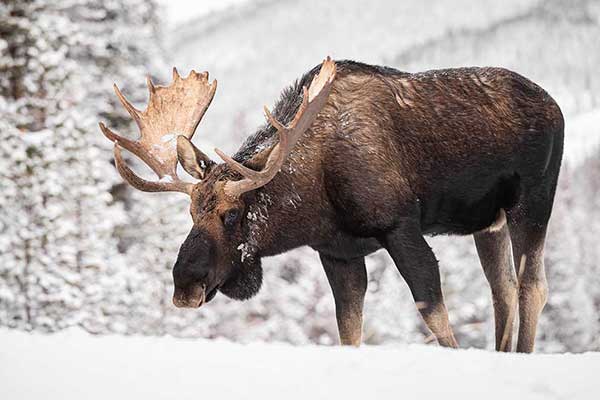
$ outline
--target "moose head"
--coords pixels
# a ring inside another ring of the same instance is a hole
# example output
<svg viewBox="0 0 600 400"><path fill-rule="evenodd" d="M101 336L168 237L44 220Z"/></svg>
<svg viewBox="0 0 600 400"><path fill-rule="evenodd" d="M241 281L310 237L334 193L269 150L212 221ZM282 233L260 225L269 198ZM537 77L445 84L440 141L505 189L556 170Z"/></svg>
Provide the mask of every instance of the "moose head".
<svg viewBox="0 0 600 400"><path fill-rule="evenodd" d="M140 140L131 140L116 134L100 122L100 127L104 135L114 143L114 155L116 167L123 179L136 189L147 192L175 191L188 194L191 198L190 212L194 225L181 247L173 269L174 287L173 303L178 307L199 307L213 298L218 290L233 299L247 299L256 294L260 288L262 280L260 257L248 250L244 244L250 240L247 213L252 202L256 201L255 191L268 184L278 173L300 137L311 125L326 102L336 73L335 63L328 57L309 86L303 88L303 100L297 112L289 124L283 125L265 108L266 117L277 132L278 141L242 163L235 160L218 149L214 150L225 163L217 164L191 142L191 138L214 96L218 82L208 83L208 72L198 73L192 70L187 78L183 78L173 68L173 82L168 86L155 86L148 76L149 102L145 111L138 110L126 99L115 84L114 88L117 97L136 123L140 132ZM158 175L158 181L148 181L136 175L123 159L121 152L122 147L135 155ZM199 181L192 183L182 180L177 175L178 161L186 172Z"/></svg>

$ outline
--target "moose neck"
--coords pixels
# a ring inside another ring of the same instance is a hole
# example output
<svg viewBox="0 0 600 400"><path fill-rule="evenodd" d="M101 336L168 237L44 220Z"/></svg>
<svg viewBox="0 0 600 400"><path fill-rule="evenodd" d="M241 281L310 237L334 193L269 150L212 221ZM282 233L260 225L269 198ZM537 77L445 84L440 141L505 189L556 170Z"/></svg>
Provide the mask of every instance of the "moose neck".
<svg viewBox="0 0 600 400"><path fill-rule="evenodd" d="M252 253L262 256L275 255L303 245L311 245L325 237L327 230L323 228L329 210L323 183L322 161L323 141L329 136L332 125L319 120L319 114L326 120L336 112L328 102L336 71L335 64L328 58L319 67L314 69L291 87L284 91L272 114L266 111L268 123L247 140L234 159L251 161L257 156L268 154L268 159L262 164L261 173L271 179L261 186L253 186L261 181L258 176L253 182L251 178L229 184L235 189L251 188L251 199L248 203L248 239L246 245ZM223 159L239 172L248 167L236 166L235 161ZM264 148L271 148L271 152L265 153Z"/></svg>
<svg viewBox="0 0 600 400"><path fill-rule="evenodd" d="M314 151L306 147L301 151L294 153L272 181L252 194L254 200L250 202L247 213L249 236L248 244L261 256L271 256L305 245L310 245L322 239L326 231L327 211L328 207L323 196L322 178L319 173L320 169L318 150Z"/></svg>

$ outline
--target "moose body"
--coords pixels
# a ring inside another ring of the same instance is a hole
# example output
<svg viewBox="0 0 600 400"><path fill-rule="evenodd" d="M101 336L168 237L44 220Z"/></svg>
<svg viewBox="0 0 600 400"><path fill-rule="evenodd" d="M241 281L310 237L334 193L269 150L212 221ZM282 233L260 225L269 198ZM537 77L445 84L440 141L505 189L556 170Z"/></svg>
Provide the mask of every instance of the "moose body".
<svg viewBox="0 0 600 400"><path fill-rule="evenodd" d="M186 139L178 141L178 157L184 168L201 181L189 189L194 227L182 246L174 269L175 305L196 307L213 298L217 291L242 300L258 292L262 277L260 258L277 254L306 244L318 251L333 292L341 343L357 345L361 342L363 300L367 284L364 256L385 247L410 288L421 315L442 346L457 347L443 301L437 260L422 236L432 234L473 234L484 271L492 289L496 324L496 349L511 351L513 319L518 305L520 319L518 351L532 351L537 321L546 299L547 288L543 264L543 246L561 162L563 142L563 119L559 107L545 91L516 73L500 68L460 68L412 74L349 61L338 61L326 85L320 81L326 62L303 76L296 84L284 91L267 123L251 136L232 159L219 152L225 163L216 165ZM269 176L266 182L257 183L260 170ZM276 161L277 170L267 174ZM296 139L286 141L285 132ZM302 89L310 84L308 95Z"/></svg>

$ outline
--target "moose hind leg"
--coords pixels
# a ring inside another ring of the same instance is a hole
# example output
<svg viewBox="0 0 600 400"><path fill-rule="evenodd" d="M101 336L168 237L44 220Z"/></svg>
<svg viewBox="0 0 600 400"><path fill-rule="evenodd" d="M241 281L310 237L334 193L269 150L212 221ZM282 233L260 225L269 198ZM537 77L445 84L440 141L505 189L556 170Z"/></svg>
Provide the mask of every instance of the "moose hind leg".
<svg viewBox="0 0 600 400"><path fill-rule="evenodd" d="M408 222L381 237L380 242L390 254L400 273L407 283L410 289L418 309L426 324L438 341L441 346L457 348L458 344L455 338L449 323L447 310L443 300L438 263L432 250L423 237L418 224Z"/></svg>
<svg viewBox="0 0 600 400"><path fill-rule="evenodd" d="M551 215L553 201L558 175L548 172L542 181L532 179L524 183L526 195L521 198L517 204L506 212L512 247L515 267L517 271L519 302L519 327L517 347L517 352L533 352L537 326L539 317L546 303L548 291L544 262L544 248L548 222ZM558 153L552 156L554 161L550 162L553 171L557 171L560 160L560 147Z"/></svg>
<svg viewBox="0 0 600 400"><path fill-rule="evenodd" d="M367 274L364 259L363 257L347 260L339 259L325 255L319 251L320 258L325 271L333 293L335 304L338 329L341 344L357 346L361 345L362 335L363 309L364 299L367 287Z"/></svg>
<svg viewBox="0 0 600 400"><path fill-rule="evenodd" d="M509 217L509 228L513 249L514 261L517 271L519 286L519 327L517 352L533 352L538 320L542 310L546 303L548 291L544 265L543 254L546 231L546 226L524 221L516 221Z"/></svg>
<svg viewBox="0 0 600 400"><path fill-rule="evenodd" d="M517 308L517 283L516 274L512 264L508 226L504 224L499 229L482 231L474 234L475 243L484 273L490 285L492 294L495 320L495 350L510 352L512 348L513 325Z"/></svg>

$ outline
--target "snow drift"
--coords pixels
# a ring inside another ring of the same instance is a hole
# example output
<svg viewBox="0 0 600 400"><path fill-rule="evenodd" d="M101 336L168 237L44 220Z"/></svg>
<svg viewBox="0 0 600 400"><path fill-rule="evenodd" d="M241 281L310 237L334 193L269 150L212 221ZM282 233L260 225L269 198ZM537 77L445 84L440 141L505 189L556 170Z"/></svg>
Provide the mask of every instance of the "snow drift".
<svg viewBox="0 0 600 400"><path fill-rule="evenodd" d="M296 347L282 344L257 344L242 345L220 340L214 341L148 337L93 336L73 328L54 335L33 334L11 330L0 331L0 388L4 399L163 399L250 399L255 398L270 399L398 399L460 398L465 399L584 399L599 398L600 383L596 376L600 366L600 353L549 355L502 354L477 350L448 350L433 346L409 345L364 346L359 349L321 346Z"/></svg>

